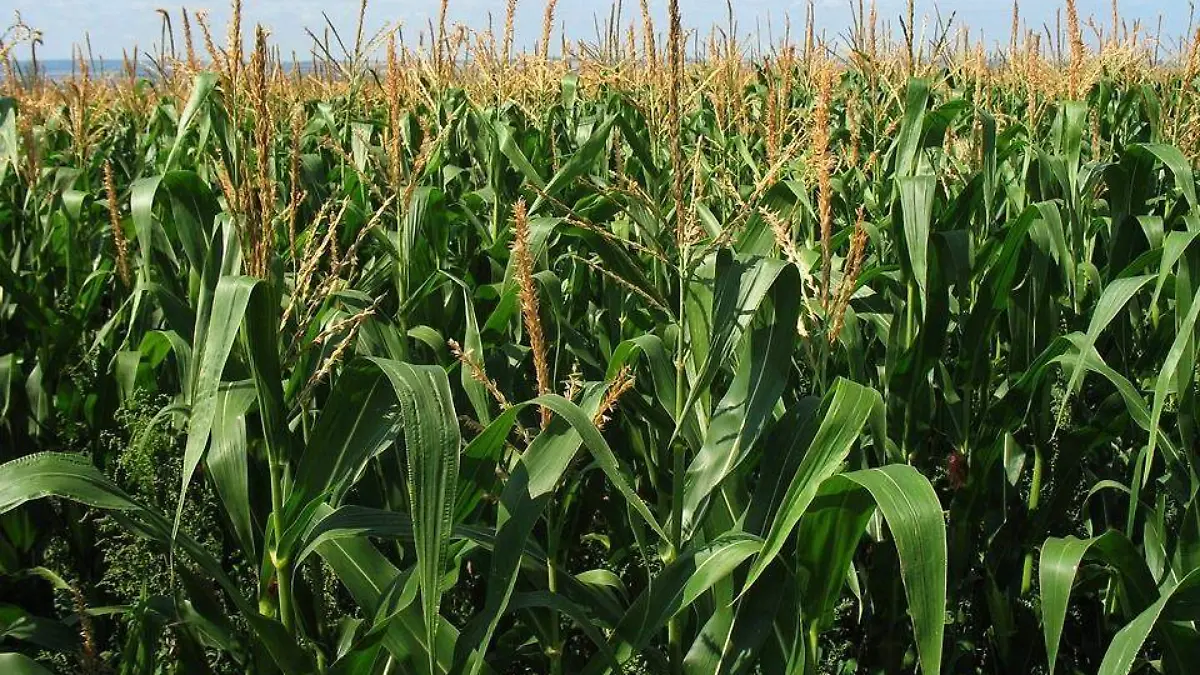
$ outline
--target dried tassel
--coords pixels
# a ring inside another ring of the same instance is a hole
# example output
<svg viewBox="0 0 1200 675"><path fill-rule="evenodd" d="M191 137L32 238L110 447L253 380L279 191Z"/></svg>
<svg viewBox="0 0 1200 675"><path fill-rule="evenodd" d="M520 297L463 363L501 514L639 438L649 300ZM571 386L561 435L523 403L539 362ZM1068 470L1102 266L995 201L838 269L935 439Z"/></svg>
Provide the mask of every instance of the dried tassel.
<svg viewBox="0 0 1200 675"><path fill-rule="evenodd" d="M117 271L122 281L127 288L131 285L131 273L128 258L128 244L120 221L118 200L111 161L104 161L103 176L109 212L112 235L117 254Z"/></svg>
<svg viewBox="0 0 1200 675"><path fill-rule="evenodd" d="M833 72L830 64L822 62L817 68L817 96L812 116L812 154L813 170L816 175L818 187L818 213L820 229L822 253L822 273L821 296L823 306L828 307L829 299L830 270L832 255L832 186L831 182L832 160L829 147L830 143L829 130Z"/></svg>
<svg viewBox="0 0 1200 675"><path fill-rule="evenodd" d="M198 69L198 62L196 57L190 20L189 19L188 12L185 7L182 11L182 27L184 36L186 61L189 71L194 72Z"/></svg>
<svg viewBox="0 0 1200 675"><path fill-rule="evenodd" d="M512 250L519 289L519 298L525 327L533 354L538 394L543 395L552 393L552 389L546 343L540 316L540 307L533 270L534 263L530 249L530 234L527 209L524 200L519 200L514 207L514 237ZM541 424L543 428L549 424L551 411L543 407L541 411Z"/></svg>
<svg viewBox="0 0 1200 675"><path fill-rule="evenodd" d="M831 345L836 342L844 326L845 314L861 273L868 240L868 236L865 227L865 210L860 206L857 215L855 228L851 238L850 249L843 267L843 277L840 283L832 314L833 318L832 328L829 333L829 341Z"/></svg>
<svg viewBox="0 0 1200 675"><path fill-rule="evenodd" d="M477 359L475 354L471 350L464 351L459 343L454 340L448 340L448 345L452 354L468 371L473 379L483 385L488 392L496 401L502 410L509 408L510 404L495 382L488 377L481 362Z"/></svg>
<svg viewBox="0 0 1200 675"><path fill-rule="evenodd" d="M611 419L622 396L634 388L636 381L629 366L627 365L621 368L611 382L593 419L593 423L601 431Z"/></svg>

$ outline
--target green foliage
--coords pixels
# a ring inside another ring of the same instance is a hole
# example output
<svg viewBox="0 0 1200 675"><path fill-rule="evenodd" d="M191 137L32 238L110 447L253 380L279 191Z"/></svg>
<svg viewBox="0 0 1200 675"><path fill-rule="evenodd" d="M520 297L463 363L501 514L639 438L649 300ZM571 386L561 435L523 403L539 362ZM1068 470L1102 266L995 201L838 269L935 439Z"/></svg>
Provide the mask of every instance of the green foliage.
<svg viewBox="0 0 1200 675"><path fill-rule="evenodd" d="M1189 158L1162 135L1160 114L1187 109L1179 80L1149 85L1101 78L1085 102L1053 101L1037 116L1022 86L945 71L890 84L870 68L842 71L831 93L794 63L759 67L737 91L741 118L720 111L719 69L697 66L684 84L702 91L684 108L679 162L651 91L569 75L521 105L423 79L398 112L355 58L336 86L308 76L254 85L254 68L110 87L118 104L81 139L65 130L73 112L0 102L0 337L0 630L0 670L96 672L413 673L829 673L1188 672L1197 649L1200 519L1195 460L1200 206ZM823 180L798 128L825 104L835 162ZM109 214L104 157L115 177Z"/></svg>

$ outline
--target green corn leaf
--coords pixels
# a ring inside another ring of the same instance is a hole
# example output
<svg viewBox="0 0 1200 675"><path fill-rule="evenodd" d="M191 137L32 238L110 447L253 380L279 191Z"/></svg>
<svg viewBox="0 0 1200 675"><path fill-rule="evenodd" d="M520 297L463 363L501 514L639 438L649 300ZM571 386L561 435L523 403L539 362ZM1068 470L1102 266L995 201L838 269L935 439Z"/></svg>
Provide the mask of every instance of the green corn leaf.
<svg viewBox="0 0 1200 675"><path fill-rule="evenodd" d="M1155 382L1151 414L1149 439L1142 476L1143 486L1149 482L1155 449L1157 444L1159 424L1165 406L1167 393L1172 380L1179 376L1178 366L1185 353L1192 346L1192 338L1197 322L1200 317L1200 289L1193 298L1187 315L1179 326L1176 336L1160 369ZM1191 376L1190 368L1179 383L1179 388L1190 387L1192 383L1186 380Z"/></svg>
<svg viewBox="0 0 1200 675"><path fill-rule="evenodd" d="M329 539L316 548L322 558L332 569L356 603L369 614L376 614L391 583L401 572L366 539ZM385 647L396 661L409 664L405 671L433 675L448 671L452 661L453 647L457 639L457 631L446 622L439 622L434 643L429 642L421 610L410 606L386 626L383 639ZM317 512L318 518L329 514L327 507Z"/></svg>
<svg viewBox="0 0 1200 675"><path fill-rule="evenodd" d="M216 86L218 79L215 73L209 72L204 72L196 75L193 81L192 91L178 122L175 139L167 158L165 168L170 169L178 156L187 133L199 112Z"/></svg>
<svg viewBox="0 0 1200 675"><path fill-rule="evenodd" d="M932 214L931 213L936 185L935 177L928 175L903 177L897 181L899 189L902 207L903 243L910 271L918 289L922 313L927 312L928 261Z"/></svg>
<svg viewBox="0 0 1200 675"><path fill-rule="evenodd" d="M354 363L339 379L332 402L317 423L307 451L301 459L293 501L303 504L328 490L341 495L365 462L394 440L403 430L409 494L418 563L426 644L433 644L440 627L441 584L456 499L461 441L446 372L439 367L411 365L383 359L367 359Z"/></svg>
<svg viewBox="0 0 1200 675"><path fill-rule="evenodd" d="M273 287L265 283L260 283L253 289L246 307L241 336L244 353L248 359L258 403L258 414L267 448L267 456L271 461L281 465L290 463L293 459L292 442L284 400L282 366L279 350L279 325L281 313L279 299Z"/></svg>
<svg viewBox="0 0 1200 675"><path fill-rule="evenodd" d="M75 654L80 646L80 637L77 631L62 622L34 615L19 606L7 604L0 604L0 637L24 642L45 649L66 654Z"/></svg>
<svg viewBox="0 0 1200 675"><path fill-rule="evenodd" d="M794 292L796 281L794 266L790 266L779 260L761 258L742 261L735 260L730 252L723 250L717 256L716 290L714 294L710 341L705 358L682 409L685 420L699 398L703 395L721 367L726 364L743 333L769 291L786 268L791 272L781 277L792 285L784 285L782 292ZM678 435L681 421L676 419Z"/></svg>
<svg viewBox="0 0 1200 675"><path fill-rule="evenodd" d="M0 515L27 502L51 496L63 498L109 511L122 526L165 547L177 546L207 574L221 586L280 668L289 675L304 675L314 670L308 653L300 649L280 623L264 616L240 595L240 589L224 572L221 564L202 546L189 537L173 529L169 518L136 502L81 456L56 453L37 453L0 465Z"/></svg>
<svg viewBox="0 0 1200 675"><path fill-rule="evenodd" d="M840 378L825 397L822 407L824 411L819 422L813 420L809 424L819 424L805 453L767 530L761 552L754 561L745 581L743 593L751 587L780 551L818 492L822 483L838 472L873 409L882 404L879 394L871 389Z"/></svg>
<svg viewBox="0 0 1200 675"><path fill-rule="evenodd" d="M328 401L315 423L305 450L297 466L293 500L304 503L326 492L331 493L331 502L337 504L359 474L364 464L394 441L400 431L401 420L396 407L396 394L390 382L376 363L360 358L348 364L336 381Z"/></svg>
<svg viewBox="0 0 1200 675"><path fill-rule="evenodd" d="M19 150L17 136L17 119L18 109L16 99L9 97L0 97L0 183L4 182L9 170L19 165Z"/></svg>
<svg viewBox="0 0 1200 675"><path fill-rule="evenodd" d="M775 406L786 386L790 369L787 365L795 346L796 326L801 312L801 295L793 290L800 281L794 266L789 267L772 287L775 314L770 324L762 329L752 330L745 340L744 353L732 384L718 405L706 431L704 443L688 468L684 486L683 509L683 529L685 541L689 538L702 513L702 506L714 489L740 464L772 418Z"/></svg>
<svg viewBox="0 0 1200 675"><path fill-rule="evenodd" d="M1153 274L1140 276L1119 278L1111 282L1104 290L1098 301L1090 320L1085 343L1080 353L1088 354L1094 347L1100 335L1116 317L1138 291L1155 278ZM1067 407L1067 399L1079 389L1085 369L1081 361L1072 372L1063 395L1055 425L1056 429L1060 427Z"/></svg>
<svg viewBox="0 0 1200 675"><path fill-rule="evenodd" d="M485 323L482 332L503 331L509 322L519 314L518 293L519 287L515 270L515 259L510 256L506 265L500 299ZM549 240L561 223L561 219L550 217L537 217L529 219L530 237L529 247L531 256L535 261L544 253L548 245Z"/></svg>
<svg viewBox="0 0 1200 675"><path fill-rule="evenodd" d="M11 653L0 653L0 671L13 675L52 675L52 671L42 666L33 660L23 654Z"/></svg>
<svg viewBox="0 0 1200 675"><path fill-rule="evenodd" d="M1200 496L1200 492L1195 492L1189 501L1179 529L1178 536L1172 556L1172 565L1177 576L1181 578L1200 568Z"/></svg>
<svg viewBox="0 0 1200 675"><path fill-rule="evenodd" d="M617 119L615 115L610 115L598 126L584 143L558 171L544 187L543 193L539 195L530 208L529 213L537 213L547 197L555 197L558 193L595 164L598 156L606 149L611 131Z"/></svg>
<svg viewBox="0 0 1200 675"><path fill-rule="evenodd" d="M1157 306L1163 288L1172 270L1200 234L1200 231L1190 231L1186 232L1174 231L1166 234L1162 248L1163 252L1158 274L1150 306L1153 307Z"/></svg>
<svg viewBox="0 0 1200 675"><path fill-rule="evenodd" d="M435 644L440 624L441 581L450 533L458 474L461 439L445 370L435 366L422 367L378 359L374 361L390 380L398 401L404 430L410 509L412 514L427 644ZM434 669L434 654L430 651L429 668Z"/></svg>
<svg viewBox="0 0 1200 675"><path fill-rule="evenodd" d="M489 400L490 396L485 385L477 380L468 368L462 367L460 371L460 379L462 387L466 392L475 411L478 421L486 426L492 419ZM469 290L464 286L463 293L466 322L466 331L462 346L465 353L469 354L482 365L483 344L480 334L474 306Z"/></svg>
<svg viewBox="0 0 1200 675"><path fill-rule="evenodd" d="M628 482L615 456L584 411L597 409L603 390L594 388L585 398L582 408L559 396L545 395L509 409L488 427L502 430L493 437L502 441L515 422L516 414L521 408L536 405L551 409L556 416L528 447L509 479L500 498L500 511L496 536L497 543L488 575L488 589L484 610L467 630L469 637L456 652L457 672L478 673L497 625L511 598L526 542L543 511L551 494L581 445L586 446L595 460L630 505L661 538L666 539L666 533Z"/></svg>
<svg viewBox="0 0 1200 675"><path fill-rule="evenodd" d="M1200 207L1200 201L1198 201L1195 180L1191 164L1181 151L1174 146L1157 143L1140 143L1130 145L1127 151L1137 154L1148 154L1158 159L1170 170L1174 177L1177 187L1184 195L1190 208L1194 210Z"/></svg>
<svg viewBox="0 0 1200 675"><path fill-rule="evenodd" d="M894 146L895 175L899 178L914 175L917 167L917 155L920 149L924 128L924 121L930 96L930 84L928 80L913 78L908 82L904 115Z"/></svg>
<svg viewBox="0 0 1200 675"><path fill-rule="evenodd" d="M212 433L212 444L205 461L217 494L232 524L239 543L247 560L253 560L257 557L249 491L249 471L245 416L254 400L254 390L249 387L232 387L219 391Z"/></svg>
<svg viewBox="0 0 1200 675"><path fill-rule="evenodd" d="M180 486L174 531L178 532L189 484L207 449L217 412L218 392L226 363L232 351L253 292L259 281L246 277L222 277L217 285L213 300L212 312L206 332L204 351L200 356L200 363L183 461L182 482Z"/></svg>
<svg viewBox="0 0 1200 675"><path fill-rule="evenodd" d="M0 466L4 469L0 474L0 513L5 513L27 502L50 496L65 497L90 506L111 510L134 510L138 507L129 496L118 488L83 456L54 453L39 453L12 460Z"/></svg>
<svg viewBox="0 0 1200 675"><path fill-rule="evenodd" d="M715 584L729 576L736 567L759 551L762 542L755 536L732 532L700 548L686 552L668 566L655 578L654 582L633 604L616 628L610 642L618 662L623 663L644 646L674 615L688 607ZM587 675L605 672L609 660L597 655L582 672Z"/></svg>
<svg viewBox="0 0 1200 675"><path fill-rule="evenodd" d="M308 526L293 549L301 551L295 556L298 563L305 560L311 553L322 551L323 544L339 540L376 538L397 540L409 543L415 541L411 518L405 513L358 506L343 506L331 511L324 505L318 505ZM599 624L608 626L615 625L622 611L612 603L604 602L609 596L595 590L597 586L620 586L620 579L604 577L602 570L595 570L596 574L564 575L560 580L559 593L574 603L583 611L588 611ZM467 543L494 552L497 542L496 530L459 524L452 532L452 540ZM533 541L527 541L520 562L522 569L534 576L545 578L548 567L546 555ZM416 583L409 589L402 589L405 596L410 593L415 597L417 590ZM408 602L402 602L396 611L407 607Z"/></svg>
<svg viewBox="0 0 1200 675"><path fill-rule="evenodd" d="M929 481L914 468L906 465L890 465L884 467L842 474L827 481L820 490L823 501L833 498L851 528L826 539L823 548L812 547L819 539L805 540L805 549L815 556L829 556L833 559L807 561L815 573L809 589L811 596L821 599L810 607L814 617L823 616L832 609L835 592L843 586L850 559L845 547L853 548L865 530L870 513L877 507L894 539L900 562L900 573L908 603L908 613L912 619L922 673L936 675L941 672L947 589L947 551L946 530L940 502ZM841 493L861 489L870 494L869 502ZM801 537L812 531L802 524ZM815 505L806 518L818 513Z"/></svg>
<svg viewBox="0 0 1200 675"><path fill-rule="evenodd" d="M716 607L691 646L683 662L686 675L722 675L747 672L753 667L759 654L775 629L776 616L784 604L785 594L781 590L787 583L782 566L770 566L767 571L745 596L733 605Z"/></svg>
<svg viewBox="0 0 1200 675"><path fill-rule="evenodd" d="M605 373L605 381L612 381L617 375L622 367L636 360L640 355L644 356L650 369L655 395L666 413L673 418L676 413L675 367L661 338L652 334L645 334L622 342L614 351L609 360ZM694 433L699 433L699 429L694 429Z"/></svg>
<svg viewBox="0 0 1200 675"><path fill-rule="evenodd" d="M1200 619L1200 603L1200 572L1193 571L1183 578L1178 584L1165 589L1156 601L1149 606L1121 629L1110 644L1098 671L1099 675L1128 675L1147 638L1153 630L1162 626L1164 621L1195 621ZM1194 667L1195 661L1191 660L1181 664L1186 668ZM1187 636L1194 641L1194 631Z"/></svg>
<svg viewBox="0 0 1200 675"><path fill-rule="evenodd" d="M546 189L547 185L545 181L531 163L517 143L512 128L502 122L496 122L494 132L499 140L499 149L512 163L528 181L532 183L542 190Z"/></svg>
<svg viewBox="0 0 1200 675"><path fill-rule="evenodd" d="M1112 384L1122 399L1131 418L1139 427L1147 432L1151 431L1151 411L1143 396L1129 380L1103 361L1094 346L1085 357L1082 352L1087 346L1087 337L1079 333L1073 333L1058 339L1062 342L1069 343L1074 351L1055 355L1046 363L1062 363L1066 372L1072 372L1081 365L1085 370L1102 376ZM1173 457L1178 456L1178 450L1170 439L1159 429L1157 433L1159 444L1168 449L1169 454ZM1052 345L1047 351L1047 355L1058 348Z"/></svg>
<svg viewBox="0 0 1200 675"><path fill-rule="evenodd" d="M1126 536L1120 532L1110 531L1084 541L1073 537L1047 539L1042 548L1039 563L1039 586L1043 609L1043 627L1050 670L1054 670L1070 597L1079 566L1085 558L1093 558L1109 564L1117 573L1126 603L1124 610L1127 615L1136 615L1155 602L1158 596L1155 581L1144 559ZM1186 663L1185 648L1179 637L1168 630L1163 635L1168 654L1175 663Z"/></svg>

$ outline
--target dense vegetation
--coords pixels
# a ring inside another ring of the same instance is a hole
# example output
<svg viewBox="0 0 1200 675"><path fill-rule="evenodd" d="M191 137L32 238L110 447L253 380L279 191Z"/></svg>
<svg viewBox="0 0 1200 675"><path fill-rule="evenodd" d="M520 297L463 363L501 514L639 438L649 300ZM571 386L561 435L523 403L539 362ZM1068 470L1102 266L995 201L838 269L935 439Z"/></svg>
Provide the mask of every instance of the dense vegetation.
<svg viewBox="0 0 1200 675"><path fill-rule="evenodd" d="M493 36L437 24L411 49L394 33L314 36L315 71L292 72L261 31L244 47L237 17L220 49L203 17L183 15L179 35L146 59L155 73L98 78L82 53L74 77L52 82L16 60L23 26L0 37L6 71L0 115L0 653L3 673L861 673L1190 673L1200 650L1200 526L1196 333L1200 304L1200 205L1193 169L1200 145L1200 41L1186 40L1172 59L1138 27L1085 41L1070 1L1062 36L1018 31L1001 54L942 28L917 41L911 11L894 42L870 9L836 46L812 35L751 54L732 25L695 41L682 33L675 4L667 27L610 20L596 40L551 59L553 1L535 54L513 55L512 22Z"/></svg>

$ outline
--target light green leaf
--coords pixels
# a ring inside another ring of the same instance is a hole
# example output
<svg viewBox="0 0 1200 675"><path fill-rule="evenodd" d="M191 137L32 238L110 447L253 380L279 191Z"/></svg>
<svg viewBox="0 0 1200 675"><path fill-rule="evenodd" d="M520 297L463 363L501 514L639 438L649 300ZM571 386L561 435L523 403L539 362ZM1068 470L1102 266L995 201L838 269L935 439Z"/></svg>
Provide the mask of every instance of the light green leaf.
<svg viewBox="0 0 1200 675"><path fill-rule="evenodd" d="M831 477L839 470L872 410L883 403L877 391L844 379L839 379L826 396L823 404L824 414L820 415L819 425L778 509L765 536L761 552L755 560L748 574L743 590L750 588L780 551L818 492L823 482Z"/></svg>
<svg viewBox="0 0 1200 675"><path fill-rule="evenodd" d="M1092 313L1084 344L1080 351L1083 355L1089 354L1094 347L1100 335L1138 291L1155 278L1154 274L1120 278L1113 281L1105 288ZM1068 398L1079 389L1085 369L1083 361L1076 364L1063 395L1055 425L1056 429L1060 427L1066 411Z"/></svg>
<svg viewBox="0 0 1200 675"><path fill-rule="evenodd" d="M879 468L863 470L837 476L821 491L842 490L852 484L868 491L887 524L895 542L900 563L900 572L913 624L922 671L926 675L938 675L941 670L946 604L947 572L947 554L946 529L940 502L929 481L914 468L906 465L891 465ZM845 565L829 568L844 580Z"/></svg>
<svg viewBox="0 0 1200 675"><path fill-rule="evenodd" d="M1142 476L1142 487L1149 483L1155 448L1157 444L1159 425L1166 402L1166 397L1172 380L1177 378L1179 364L1185 352L1192 344L1192 338L1197 322L1200 317L1200 290L1197 290L1187 315L1182 321L1165 359L1158 372L1154 389L1154 396L1151 413L1149 439ZM1192 386L1192 382L1186 381L1191 377L1190 366L1179 384L1180 388Z"/></svg>
<svg viewBox="0 0 1200 675"><path fill-rule="evenodd" d="M1192 571L1175 586L1165 589L1159 598L1119 631L1106 651L1098 673L1102 675L1128 675L1149 634L1164 621L1195 621L1200 619L1200 603L1200 571ZM1187 667L1195 666L1193 661L1188 663Z"/></svg>
<svg viewBox="0 0 1200 675"><path fill-rule="evenodd" d="M210 72L201 72L194 77L192 91L177 124L175 140L169 153L164 167L167 171L172 167L178 155L184 140L201 107L207 100L218 81L216 73Z"/></svg>
<svg viewBox="0 0 1200 675"><path fill-rule="evenodd" d="M461 441L447 375L439 366L415 366L376 358L375 363L390 381L398 401L404 432L410 508L412 515L427 645L435 643L440 623L441 580L446 562L446 550L450 535L458 474ZM433 652L428 654L430 671L435 668Z"/></svg>
<svg viewBox="0 0 1200 675"><path fill-rule="evenodd" d="M902 206L903 244L910 270L919 292L922 315L927 311L928 261L928 251L931 228L933 199L937 184L934 176L927 175L905 177L897 179Z"/></svg>
<svg viewBox="0 0 1200 675"><path fill-rule="evenodd" d="M790 360L796 344L796 325L801 311L801 294L794 291L800 280L794 266L789 266L778 278L778 283L772 286L775 314L770 324L752 332L747 336L737 372L732 384L716 408L705 435L704 443L688 468L684 484L683 517L684 540L688 540L702 515L703 505L715 488L736 469L772 419L775 406L786 386L790 369Z"/></svg>
<svg viewBox="0 0 1200 675"><path fill-rule="evenodd" d="M207 449L217 410L218 392L225 366L239 332L252 293L259 282L251 278L226 276L221 278L217 285L196 384L196 389L190 417L174 529L178 532L189 484Z"/></svg>

